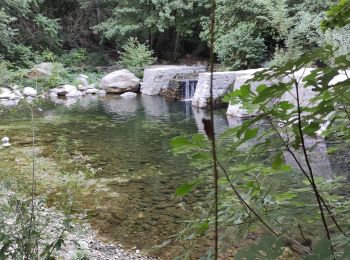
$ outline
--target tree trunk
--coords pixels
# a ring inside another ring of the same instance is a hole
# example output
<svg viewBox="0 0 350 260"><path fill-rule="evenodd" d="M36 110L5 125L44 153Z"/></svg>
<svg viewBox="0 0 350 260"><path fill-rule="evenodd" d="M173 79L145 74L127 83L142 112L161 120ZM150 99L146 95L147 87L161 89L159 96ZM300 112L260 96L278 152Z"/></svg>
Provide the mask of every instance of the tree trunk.
<svg viewBox="0 0 350 260"><path fill-rule="evenodd" d="M178 32L176 32L176 38L174 48L173 56L173 60L176 61L177 59L178 52L178 48L180 40L180 36Z"/></svg>

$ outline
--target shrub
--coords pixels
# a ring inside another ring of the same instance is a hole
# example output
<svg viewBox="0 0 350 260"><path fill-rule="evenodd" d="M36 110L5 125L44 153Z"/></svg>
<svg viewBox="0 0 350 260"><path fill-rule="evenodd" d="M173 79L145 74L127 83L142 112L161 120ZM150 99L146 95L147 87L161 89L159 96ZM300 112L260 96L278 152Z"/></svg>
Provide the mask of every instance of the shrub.
<svg viewBox="0 0 350 260"><path fill-rule="evenodd" d="M110 61L108 57L104 54L99 52L91 52L90 54L89 52L86 58L86 65L89 66L93 67L100 66L106 66L110 65Z"/></svg>
<svg viewBox="0 0 350 260"><path fill-rule="evenodd" d="M130 38L127 42L122 48L124 50L120 54L120 61L117 63L122 67L128 69L134 73L139 77L143 76L142 70L143 68L152 64L157 60L154 56L154 52L148 48L146 44L139 43L136 38Z"/></svg>
<svg viewBox="0 0 350 260"><path fill-rule="evenodd" d="M217 40L216 50L219 60L232 69L245 69L247 68L258 67L262 61L263 62L266 56L266 47L263 39L260 35L255 32L255 24L240 23L235 29L229 32L221 37Z"/></svg>
<svg viewBox="0 0 350 260"><path fill-rule="evenodd" d="M63 64L68 67L78 67L82 66L85 61L86 61L87 57L86 49L82 48L78 48L80 49L74 49L69 52L62 55L60 59Z"/></svg>

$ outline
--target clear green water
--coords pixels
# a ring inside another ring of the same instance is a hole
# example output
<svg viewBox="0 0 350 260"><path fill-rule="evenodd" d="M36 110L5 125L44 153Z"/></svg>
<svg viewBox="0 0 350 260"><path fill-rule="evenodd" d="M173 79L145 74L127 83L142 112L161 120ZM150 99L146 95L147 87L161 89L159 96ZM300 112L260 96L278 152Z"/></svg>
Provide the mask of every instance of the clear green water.
<svg viewBox="0 0 350 260"><path fill-rule="evenodd" d="M38 146L54 147L60 139L65 138L68 152L73 154L76 150L89 158L88 162L95 168L102 169L95 178L99 179L106 196L99 202L98 209L90 220L93 226L101 236L128 246L135 246L141 249L149 249L175 234L184 227L183 222L196 212L194 208L204 200L204 195L197 193L181 199L175 195L176 188L198 173L191 165L185 156L174 156L170 150L170 140L176 136L196 133L202 130L202 117L207 116L204 110L193 110L189 103L179 102L167 103L162 97L142 96L124 99L113 96L101 97L90 96L77 100L56 99L55 102L41 101L34 108ZM0 128L0 136L10 136L13 146L30 145L31 141L30 122L30 111L28 104L24 103L12 108L0 108L1 123ZM217 112L217 123L218 131L222 131L228 126L224 110ZM87 208L93 208L93 205L86 205Z"/></svg>
<svg viewBox="0 0 350 260"><path fill-rule="evenodd" d="M140 249L148 250L180 231L185 226L184 221L196 214L196 207L201 205L205 198L203 193L197 193L181 198L175 196L175 188L200 173L193 167L185 156L174 156L170 150L169 142L174 136L194 134L203 131L201 119L208 116L204 110L192 109L189 103L179 102L168 103L162 97L144 96L124 99L113 96L101 97L91 96L78 99L57 99L53 101L42 100L37 103L34 110L37 136L37 145L53 149L63 137L66 141L67 152L73 154L77 151L88 157L88 162L95 168L102 168L95 178L99 182L103 197L96 201L92 193L86 200L86 210L94 210L90 222L101 237L130 247L135 246ZM27 146L31 145L30 108L26 102L22 102L15 107L0 106L0 136L9 136L14 146ZM349 165L348 154L328 157L324 142L315 152L312 160L320 175L324 171L327 175L331 172L349 175ZM215 117L216 132L220 133L226 128L240 123L240 120L226 120L225 110L217 110ZM162 249L161 258L170 258L178 253L178 244Z"/></svg>

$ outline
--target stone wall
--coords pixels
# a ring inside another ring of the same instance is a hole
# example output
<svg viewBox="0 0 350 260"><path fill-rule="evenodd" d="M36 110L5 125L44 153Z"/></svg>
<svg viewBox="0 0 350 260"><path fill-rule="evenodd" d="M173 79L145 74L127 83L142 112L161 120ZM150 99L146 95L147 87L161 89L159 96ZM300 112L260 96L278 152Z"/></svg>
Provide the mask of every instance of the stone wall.
<svg viewBox="0 0 350 260"><path fill-rule="evenodd" d="M190 77L197 77L199 73L207 71L205 66L186 66L180 65L182 66L168 65L159 65L157 66L153 66L149 68L144 70L144 75L143 82L141 82L141 93L147 95L160 95L166 93L166 89L168 89L170 81L174 79L178 74L186 75L186 73Z"/></svg>
<svg viewBox="0 0 350 260"><path fill-rule="evenodd" d="M298 71L294 74L295 78L300 81L300 86L299 90L300 102L303 107L309 104L311 99L315 96L316 92L315 92L310 88L304 88L304 84L302 78L307 76L312 72L312 68L307 68L306 70L302 70ZM247 111L239 104L229 104L227 111L227 115L233 117L244 117L249 116L254 114L254 111ZM290 92L286 92L280 99L282 101L288 101L296 105L296 91L294 87ZM234 89L239 89L243 85L244 85L247 80L252 78L254 76L252 75L244 75L237 78L234 85ZM347 77L344 73L341 73L333 79L329 84L334 84L338 82L344 81ZM251 84L251 89L254 91L256 87L262 84L270 85L275 82L269 81L264 82L255 82ZM279 80L283 82L288 82L291 80L288 76L284 78ZM277 102L272 100L271 102Z"/></svg>
<svg viewBox="0 0 350 260"><path fill-rule="evenodd" d="M216 105L220 104L222 98L228 91L233 89L235 84L236 80L242 77L246 77L260 70L253 69L251 70L232 71L222 72L214 72L213 85L213 94L214 104ZM209 104L210 90L210 80L211 74L208 72L204 73L199 74L198 82L195 94L192 103L194 107L202 108L206 108Z"/></svg>
<svg viewBox="0 0 350 260"><path fill-rule="evenodd" d="M198 79L198 73L178 73L174 78L169 81L168 86L167 88L163 89L162 90L160 94L160 95L165 96L165 98L169 101L174 101L183 99L182 94L182 88L181 83L187 81L197 81Z"/></svg>

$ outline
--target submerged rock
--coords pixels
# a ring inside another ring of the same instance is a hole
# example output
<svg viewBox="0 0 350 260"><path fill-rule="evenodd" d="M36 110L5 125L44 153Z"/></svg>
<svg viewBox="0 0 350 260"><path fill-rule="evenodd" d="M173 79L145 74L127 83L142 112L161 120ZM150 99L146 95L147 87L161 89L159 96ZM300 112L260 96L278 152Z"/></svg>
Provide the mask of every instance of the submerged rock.
<svg viewBox="0 0 350 260"><path fill-rule="evenodd" d="M121 70L115 71L105 76L101 79L100 85L102 89L106 90L107 93L121 94L127 92L138 92L140 87L140 79L136 77L133 73L129 71L124 69L125 70Z"/></svg>

